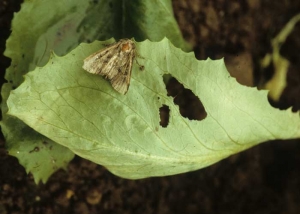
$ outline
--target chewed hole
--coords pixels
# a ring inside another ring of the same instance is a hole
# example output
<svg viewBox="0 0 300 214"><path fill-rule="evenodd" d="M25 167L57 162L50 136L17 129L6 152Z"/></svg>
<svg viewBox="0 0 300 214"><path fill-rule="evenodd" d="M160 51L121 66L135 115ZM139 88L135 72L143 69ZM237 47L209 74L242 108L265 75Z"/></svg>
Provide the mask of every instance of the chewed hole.
<svg viewBox="0 0 300 214"><path fill-rule="evenodd" d="M170 111L169 107L167 105L163 105L162 108L161 106L159 110L160 114L160 126L164 127L164 128L168 126L169 121Z"/></svg>
<svg viewBox="0 0 300 214"><path fill-rule="evenodd" d="M175 78L169 75L165 75L164 77L164 81L166 85L166 88L168 92L168 96L172 96L173 98L174 104L178 105L180 110L180 113L182 116L191 120L195 120L200 121L206 118L207 114L204 107L201 102L199 98L189 89L184 88L184 86Z"/></svg>

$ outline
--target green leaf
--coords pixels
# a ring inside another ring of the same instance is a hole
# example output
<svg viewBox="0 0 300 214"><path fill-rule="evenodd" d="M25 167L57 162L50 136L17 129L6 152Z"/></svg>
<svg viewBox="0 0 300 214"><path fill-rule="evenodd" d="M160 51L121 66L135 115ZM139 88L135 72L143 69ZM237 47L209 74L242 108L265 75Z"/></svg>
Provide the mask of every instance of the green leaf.
<svg viewBox="0 0 300 214"><path fill-rule="evenodd" d="M174 45L181 48L186 51L191 50L191 47L183 38L178 25L173 15L172 2L169 0L123 0L124 1L116 0L110 1L94 1L94 5L88 8L86 16L78 28L85 31L82 35L81 41L92 41L96 39L105 40L113 37L117 40L125 38L135 38L136 41L142 41L146 39L153 41L159 41L166 37L172 41Z"/></svg>
<svg viewBox="0 0 300 214"><path fill-rule="evenodd" d="M50 54L49 50L53 49L59 54L63 54L78 45L78 39L79 35L76 31L78 25L79 25L83 15L79 16L78 9L83 10L87 7L88 3L83 0L81 4L74 1L50 1L25 1L21 8L21 11L15 14L12 24L12 33L10 37L7 41L7 48L4 54L8 57L12 59L11 65L6 71L5 78L9 83L3 85L1 90L2 98L1 108L2 114L1 128L6 140L6 147L10 154L18 158L19 162L25 167L27 172L32 172L36 184L41 179L44 183L51 174L60 168L65 168L68 163L73 157L74 153L67 148L57 144L34 131L21 121L6 114L7 110L6 101L12 88L16 87L24 81L23 75L30 70L34 69L37 65L41 66L45 64L49 58ZM39 152L32 152L35 148L39 148Z"/></svg>
<svg viewBox="0 0 300 214"><path fill-rule="evenodd" d="M238 84L235 79L230 77L222 60L197 61L192 53L185 53L173 46L168 40L164 39L160 42L152 42L148 41L137 43L138 53L144 58L137 58L138 62L146 67L142 72L135 62L133 68L130 88L125 96L113 90L109 82L101 76L90 74L82 69L83 59L109 42L95 42L89 45L83 44L64 57L59 57L52 55L51 59L45 67L36 69L25 76L25 82L18 88L12 92L8 100L9 114L17 117L34 129L56 142L67 147L80 156L105 166L113 173L126 178L136 179L152 176L162 176L176 174L203 168L231 155L268 140L277 139L287 139L300 137L300 122L299 113L292 113L291 110L281 111L270 106L267 99L267 91L259 91L254 88L246 87ZM206 119L200 121L190 120L181 116L178 107L167 94L163 79L163 74L170 74L201 99L207 113ZM168 126L164 128L160 126L159 108L163 105L167 105L170 110L170 117Z"/></svg>
<svg viewBox="0 0 300 214"><path fill-rule="evenodd" d="M65 168L69 162L74 157L74 153L67 148L58 144L36 132L21 121L14 117L8 116L6 114L1 122L1 128L6 140L6 146L8 150L10 155L14 156L19 159L20 164L24 166L27 173L32 172L35 182L37 183L41 180L42 182L46 182L49 176L60 168ZM11 90L11 84L5 84L2 88L2 98L6 100ZM3 104L2 109L7 113L7 106Z"/></svg>
<svg viewBox="0 0 300 214"><path fill-rule="evenodd" d="M50 51L54 50L56 54L63 55L67 53L78 45L81 41L92 41L96 39L135 37L140 40L148 38L152 40L157 41L167 35L177 46L187 50L191 48L183 39L175 19L172 13L171 0L154 1L134 0L119 1L119 0L103 1L81 1L65 0L39 1L25 0L19 12L15 14L12 24L12 33L7 42L6 56L12 59L11 66L7 69L5 77L9 83L5 84L2 88L2 104L1 102L2 116L1 127L6 139L6 147L10 153L18 158L21 164L25 167L27 172L32 172L36 182L40 179L44 181L54 172L56 168L64 167L73 156L72 152L37 133L19 120L6 114L7 110L6 101L11 89L17 87L24 81L23 75L37 66L43 66L48 60L50 56ZM19 148L26 154L37 147L41 148L38 153L30 153L30 155L23 155ZM56 159L56 165L51 164L47 165L50 159ZM46 147L43 142L48 142L51 146ZM164 17L158 21L157 17ZM44 154L47 150L50 154ZM42 167L42 171L38 166L37 165ZM53 150L46 149L48 147ZM59 165L61 160L62 165Z"/></svg>
<svg viewBox="0 0 300 214"><path fill-rule="evenodd" d="M125 23L125 30L130 34L126 37L129 38L134 37L138 41L143 41L146 39L153 41L161 41L165 36L177 47L181 48L186 51L191 50L191 46L184 40L181 33L173 14L172 4L170 0L153 0L149 1L141 0L138 1L134 0L129 1L124 1L125 11L126 16Z"/></svg>
<svg viewBox="0 0 300 214"><path fill-rule="evenodd" d="M300 14L297 14L291 19L289 21L281 30L276 37L272 39L272 44L273 52L271 53L266 54L266 55L262 61L262 67L264 68L268 67L272 62L274 70L274 73L272 77L268 82L264 83L264 88L269 90L269 97L275 101L279 101L281 95L286 87L287 83L287 76L288 70L290 63L287 59L282 56L281 57L280 51L281 47L285 42L287 38L292 32L297 23L300 22Z"/></svg>

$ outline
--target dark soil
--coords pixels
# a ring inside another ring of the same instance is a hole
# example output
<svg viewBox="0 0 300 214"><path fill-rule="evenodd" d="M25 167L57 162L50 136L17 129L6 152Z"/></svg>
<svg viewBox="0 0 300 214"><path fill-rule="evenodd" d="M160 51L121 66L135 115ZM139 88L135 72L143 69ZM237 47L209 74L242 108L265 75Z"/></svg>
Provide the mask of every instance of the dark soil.
<svg viewBox="0 0 300 214"><path fill-rule="evenodd" d="M27 175L23 167L19 165L17 159L7 155L3 139L0 145L0 213L16 214L21 213L41 213L45 214L56 213L177 213L193 213L264 214L275 213L296 214L300 213L300 140L266 142L226 159L207 168L193 172L166 177L145 179L132 181L114 176L103 167L78 157L69 164L67 171L61 170L55 173L46 184L35 185L31 175ZM189 0L185 1L173 0L174 12L184 36L193 46L197 59L204 59L209 57L214 59L224 57L229 71L242 83L248 85L255 85L263 78L268 78L272 73L272 67L262 75L259 62L267 52L271 50L270 42L290 19L300 11L300 1L296 0L275 1L271 0L229 0ZM294 110L300 110L300 24L289 37L282 49L282 54L292 62L288 75L288 85L279 103L273 103L276 107L285 108L292 106ZM21 0L0 0L0 52L4 53L5 41L8 37L10 32L10 23L14 13L20 9ZM183 103L181 112L193 112L196 100L189 93L182 91L189 98L177 101ZM3 78L5 69L9 66L10 60L1 55L0 64ZM174 80L169 88L183 90ZM185 116L197 119L197 112Z"/></svg>

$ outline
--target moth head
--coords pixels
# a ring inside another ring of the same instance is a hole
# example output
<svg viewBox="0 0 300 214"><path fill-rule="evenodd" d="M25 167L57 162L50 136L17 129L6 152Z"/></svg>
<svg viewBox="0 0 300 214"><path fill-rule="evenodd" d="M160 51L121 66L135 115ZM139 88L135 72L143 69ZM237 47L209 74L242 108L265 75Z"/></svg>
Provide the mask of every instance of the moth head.
<svg viewBox="0 0 300 214"><path fill-rule="evenodd" d="M127 41L121 44L121 51L124 52L129 52L133 50L134 48L134 43L131 41Z"/></svg>

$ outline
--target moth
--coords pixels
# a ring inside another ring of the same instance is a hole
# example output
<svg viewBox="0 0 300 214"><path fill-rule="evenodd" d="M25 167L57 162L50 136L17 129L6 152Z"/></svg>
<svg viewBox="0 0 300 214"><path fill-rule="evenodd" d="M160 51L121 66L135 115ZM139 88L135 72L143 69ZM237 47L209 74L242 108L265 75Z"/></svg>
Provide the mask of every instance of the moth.
<svg viewBox="0 0 300 214"><path fill-rule="evenodd" d="M121 40L98 51L87 57L84 61L83 69L90 73L94 74L98 74L105 77L110 81L113 88L120 93L124 95L127 93L130 83L132 67L136 54L136 49L134 41L127 39L121 39Z"/></svg>

